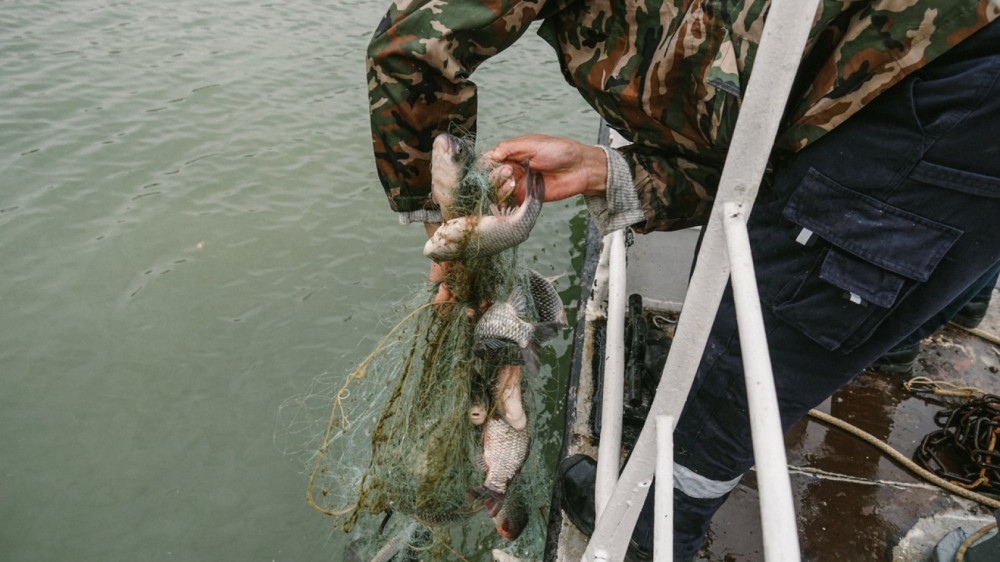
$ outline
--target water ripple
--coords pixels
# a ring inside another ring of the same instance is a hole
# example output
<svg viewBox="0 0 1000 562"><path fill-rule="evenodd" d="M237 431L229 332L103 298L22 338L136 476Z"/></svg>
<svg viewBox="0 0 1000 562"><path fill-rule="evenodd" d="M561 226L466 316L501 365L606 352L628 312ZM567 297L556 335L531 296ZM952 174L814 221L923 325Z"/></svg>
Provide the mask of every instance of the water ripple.
<svg viewBox="0 0 1000 562"><path fill-rule="evenodd" d="M429 262L421 255L423 228L398 226L375 178L368 127L364 48L388 2L290 0L261 5L235 0L179 0L164 3L105 0L7 0L0 13L0 156L3 178L0 193L0 314L9 330L0 330L1 469L8 481L0 518L16 523L2 539L7 559L108 559L108 544L119 558L248 559L272 552L290 559L338 559L344 540L300 503L300 484L262 443L272 431L273 406L346 354L367 352L391 306L422 290ZM564 86L546 45L531 37L529 45L487 65L475 76L481 87L481 146L552 123L544 132L589 140L596 128L584 110L568 110ZM570 260L551 241L569 239L568 219L578 210L548 205L526 251L557 263L550 268L566 271ZM56 482L74 491L61 502L38 502L36 492ZM240 508L241 525L218 526L250 489L256 499ZM535 64L552 75L522 72Z"/></svg>

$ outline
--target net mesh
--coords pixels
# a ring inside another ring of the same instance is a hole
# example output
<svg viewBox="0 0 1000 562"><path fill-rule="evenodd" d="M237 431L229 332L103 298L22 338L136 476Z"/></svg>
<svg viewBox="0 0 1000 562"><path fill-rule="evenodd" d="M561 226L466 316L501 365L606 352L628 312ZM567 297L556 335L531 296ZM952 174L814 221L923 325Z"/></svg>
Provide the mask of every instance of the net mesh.
<svg viewBox="0 0 1000 562"><path fill-rule="evenodd" d="M485 355L477 354L473 329L486 304L507 299L516 290L526 298L525 321L538 321L532 302L527 269L521 264L515 248L495 255L454 262L446 270L444 279L456 300L449 303L433 303L436 287L415 289L409 302L396 306L394 324L373 350L346 378L329 374L319 378L308 391L281 406L279 423L287 436L318 437L311 447L285 448L289 455L304 457L309 480L307 498L312 507L332 518L335 528L356 535L347 552L349 560L389 560L395 553L406 552L400 559L435 560L483 560L495 547L520 557L540 559L544 543L550 485L537 451L532 447L522 468L507 490L508 503L526 512L527 523L516 541L500 539L475 490L484 484L482 420L504 410L505 396L520 395L529 432L536 427L533 395L538 381L529 376L510 376L509 365L518 365L521 357L516 347ZM490 169L475 164L459 187L455 203L464 213L481 213L497 200L489 181Z"/></svg>

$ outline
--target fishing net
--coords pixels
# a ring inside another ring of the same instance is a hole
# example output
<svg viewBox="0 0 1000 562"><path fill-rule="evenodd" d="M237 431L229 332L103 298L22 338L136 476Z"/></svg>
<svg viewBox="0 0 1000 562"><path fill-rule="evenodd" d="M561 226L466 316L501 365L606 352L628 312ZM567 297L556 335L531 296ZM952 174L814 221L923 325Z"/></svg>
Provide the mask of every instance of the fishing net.
<svg viewBox="0 0 1000 562"><path fill-rule="evenodd" d="M533 432L539 407L535 394L539 382L517 366L523 362L517 347L483 353L475 348L474 329L487 303L502 302L519 292L525 300L524 321L537 322L529 274L513 248L495 255L452 262L444 274L455 302L433 303L436 287L415 289L409 300L394 307L391 328L365 359L346 376L333 374L319 378L307 392L286 402L279 411L279 423L287 436L319 437L317 443L286 453L304 458L308 475L308 501L315 509L331 517L335 528L354 535L346 560L395 560L486 560L494 547L514 556L539 559L543 550L550 484L536 447L531 447L523 466L506 490L508 510L521 510L528 521L515 541L502 540L484 509L484 500L476 491L484 485L482 421L497 416L525 416L524 431ZM477 164L470 169L455 195L463 214L480 213L498 200L489 180L490 170ZM509 411L521 406L523 413Z"/></svg>

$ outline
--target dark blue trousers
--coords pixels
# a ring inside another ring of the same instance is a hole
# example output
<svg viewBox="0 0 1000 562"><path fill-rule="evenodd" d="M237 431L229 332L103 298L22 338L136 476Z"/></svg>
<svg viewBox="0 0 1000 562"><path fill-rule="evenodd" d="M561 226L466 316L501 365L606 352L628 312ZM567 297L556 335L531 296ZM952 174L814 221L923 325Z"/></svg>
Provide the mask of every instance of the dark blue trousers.
<svg viewBox="0 0 1000 562"><path fill-rule="evenodd" d="M916 331L894 346L893 351L909 349L918 347L921 340L932 334L949 322L969 303L974 299L980 299L986 302L990 301L993 291L1000 277L1000 263L998 263L964 292L954 301L940 311Z"/></svg>
<svg viewBox="0 0 1000 562"><path fill-rule="evenodd" d="M909 78L888 90L844 124L796 155L776 156L773 183L760 193L748 224L783 425L786 430L811 409L965 293L1000 262L1000 21L994 23ZM735 314L731 294L727 293L718 312L706 351L675 434L678 477L675 481L675 558L686 561L695 555L709 521L737 481L754 463Z"/></svg>

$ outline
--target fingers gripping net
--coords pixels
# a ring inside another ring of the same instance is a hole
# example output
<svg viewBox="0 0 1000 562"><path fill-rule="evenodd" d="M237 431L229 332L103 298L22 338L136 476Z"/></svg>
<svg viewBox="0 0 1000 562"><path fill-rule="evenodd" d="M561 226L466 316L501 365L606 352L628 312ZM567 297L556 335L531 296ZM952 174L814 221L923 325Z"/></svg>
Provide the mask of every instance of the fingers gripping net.
<svg viewBox="0 0 1000 562"><path fill-rule="evenodd" d="M319 446L306 451L309 476L308 501L315 509L332 517L336 527L348 533L360 529L361 537L351 547L363 551L359 560L371 560L396 537L405 535L398 549L425 552L416 559L487 559L491 548L502 548L514 555L540 557L544 542L549 486L536 450L531 450L523 468L511 482L508 494L528 511L529 524L513 544L497 536L480 496L473 492L484 485L482 421L505 409L500 398L514 391L522 397L528 432L535 428L534 381L527 376L500 376L506 366L520 363L517 348L478 356L474 336L475 325L486 304L506 299L516 288L527 297L526 321L538 320L531 300L527 270L518 263L516 248L493 256L451 263L445 279L457 302L433 304L434 288L414 293L412 304L401 307L398 321L372 351L340 384L325 384L282 407L283 423L289 433L320 435ZM480 211L496 199L489 185L489 170L476 167L462 184L463 207ZM316 409L325 402L326 427L317 427ZM387 531L373 533L391 512ZM450 530L462 525L459 545ZM414 522L427 533L413 533Z"/></svg>

